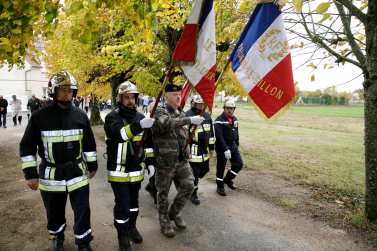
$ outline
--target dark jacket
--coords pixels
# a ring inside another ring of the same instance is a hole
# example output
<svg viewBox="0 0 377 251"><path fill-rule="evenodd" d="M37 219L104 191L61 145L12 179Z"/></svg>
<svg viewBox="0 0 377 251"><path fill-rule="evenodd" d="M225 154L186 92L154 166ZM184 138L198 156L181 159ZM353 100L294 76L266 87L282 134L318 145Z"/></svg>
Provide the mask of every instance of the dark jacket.
<svg viewBox="0 0 377 251"><path fill-rule="evenodd" d="M97 160L96 145L94 137L87 115L81 110L72 106L66 109L62 109L55 103L51 105L34 112L27 126L23 137L20 143L20 155L22 162L22 167L26 180L34 178L39 178L39 188L44 191L55 192L73 192L89 184L88 172L97 170ZM37 151L41 159L49 163L64 164L75 161L83 156L83 160L77 164L68 169L57 167L51 167L47 165L39 164L39 175L37 169L36 155Z"/></svg>
<svg viewBox="0 0 377 251"><path fill-rule="evenodd" d="M141 182L144 177L144 170L149 165L154 165L154 159L153 142L151 130L148 130L147 136L139 153L139 156L136 162L133 160L138 147L144 133L144 130L140 127L140 122L145 116L137 111L136 115L132 118L129 118L129 123L118 113L119 109L115 110L106 115L104 129L106 134L107 158L108 182L121 182L132 183Z"/></svg>
<svg viewBox="0 0 377 251"><path fill-rule="evenodd" d="M239 146L238 122L237 118L234 115L232 120L233 122L231 125L230 123L224 112L219 116L217 117L214 123L216 142L216 147L221 149L222 151L226 151L230 148L228 146L235 144Z"/></svg>
<svg viewBox="0 0 377 251"><path fill-rule="evenodd" d="M31 110L31 114L32 113L37 110L41 108L42 107L41 104L40 100L37 98L35 98L33 102L32 98L30 98L27 103L27 109L30 109Z"/></svg>
<svg viewBox="0 0 377 251"><path fill-rule="evenodd" d="M214 135L212 119L206 111L203 116L205 119L202 124L198 126L192 139L190 142L190 149L191 157L190 162L203 162L210 159L209 150L214 150ZM200 114L193 109L195 108L192 108L185 113L186 117L192 117ZM196 125L190 124L189 129L189 133L190 135L195 126Z"/></svg>
<svg viewBox="0 0 377 251"><path fill-rule="evenodd" d="M0 114L7 114L7 109L8 103L6 99L0 99L0 107L5 109L2 111L0 111Z"/></svg>
<svg viewBox="0 0 377 251"><path fill-rule="evenodd" d="M50 99L50 101L44 100L42 104L42 108L43 108L52 104L53 100Z"/></svg>

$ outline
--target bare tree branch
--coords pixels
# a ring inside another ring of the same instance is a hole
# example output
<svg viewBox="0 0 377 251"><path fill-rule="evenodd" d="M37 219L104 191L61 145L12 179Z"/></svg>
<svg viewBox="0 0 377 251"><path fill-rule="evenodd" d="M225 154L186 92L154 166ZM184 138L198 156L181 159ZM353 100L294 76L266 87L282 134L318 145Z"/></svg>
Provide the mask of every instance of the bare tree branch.
<svg viewBox="0 0 377 251"><path fill-rule="evenodd" d="M364 65L363 65L358 62L345 57L338 53L332 49L318 36L312 34L307 25L305 19L305 18L302 13L301 16L303 21L303 25L311 40L315 43L319 45L336 57L338 60L342 61L346 61L355 65L364 70Z"/></svg>
<svg viewBox="0 0 377 251"><path fill-rule="evenodd" d="M340 17L344 27L344 30L348 40L348 42L354 53L358 61L363 65L365 65L365 61L366 59L365 55L361 52L360 48L357 44L350 28L350 25L347 19L344 14L346 14L342 5L336 2L335 4L340 14L341 14Z"/></svg>
<svg viewBox="0 0 377 251"><path fill-rule="evenodd" d="M355 16L356 17L365 25L367 21L367 15L361 11L354 5L353 5L351 1L347 0L334 0L334 1L337 5L337 2L341 4L349 10L351 15Z"/></svg>

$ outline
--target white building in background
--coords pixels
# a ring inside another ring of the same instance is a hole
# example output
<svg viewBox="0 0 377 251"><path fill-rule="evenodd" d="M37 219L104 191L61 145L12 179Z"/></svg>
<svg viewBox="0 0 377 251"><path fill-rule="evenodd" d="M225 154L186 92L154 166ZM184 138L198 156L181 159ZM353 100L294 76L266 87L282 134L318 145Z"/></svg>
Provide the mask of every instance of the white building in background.
<svg viewBox="0 0 377 251"><path fill-rule="evenodd" d="M362 91L362 89L359 89L355 90L352 94L352 96L350 100L349 99L349 103L354 104L364 104L365 101L361 99L360 100L359 93L363 92Z"/></svg>
<svg viewBox="0 0 377 251"><path fill-rule="evenodd" d="M22 103L22 107L25 112L26 108L26 104L27 100L31 97L31 94L35 94L37 98L41 98L43 95L47 95L48 80L46 67L45 69L44 65L42 61L35 57L25 57L25 69L18 69L15 65L12 70L8 72L8 65L4 65L4 67L0 69L0 94L4 96L4 98L8 100L8 103L11 99L11 96L15 94L17 97L17 99L21 99ZM45 52L44 43L43 41L38 41L35 45L35 47L38 51Z"/></svg>

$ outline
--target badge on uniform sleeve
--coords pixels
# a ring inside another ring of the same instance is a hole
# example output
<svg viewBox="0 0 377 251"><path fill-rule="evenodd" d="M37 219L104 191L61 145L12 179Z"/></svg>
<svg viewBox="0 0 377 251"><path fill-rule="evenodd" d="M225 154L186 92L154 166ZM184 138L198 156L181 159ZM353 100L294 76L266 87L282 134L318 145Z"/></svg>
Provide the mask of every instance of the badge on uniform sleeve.
<svg viewBox="0 0 377 251"><path fill-rule="evenodd" d="M238 121L235 121L234 123L234 127L238 127Z"/></svg>
<svg viewBox="0 0 377 251"><path fill-rule="evenodd" d="M73 142L68 142L67 145L67 149L72 149L73 148L72 143Z"/></svg>

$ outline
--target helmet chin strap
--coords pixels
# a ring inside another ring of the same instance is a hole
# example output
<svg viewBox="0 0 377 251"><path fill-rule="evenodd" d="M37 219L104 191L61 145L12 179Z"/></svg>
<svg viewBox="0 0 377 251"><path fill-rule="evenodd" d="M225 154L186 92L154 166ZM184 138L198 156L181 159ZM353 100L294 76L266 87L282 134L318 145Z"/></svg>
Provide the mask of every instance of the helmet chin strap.
<svg viewBox="0 0 377 251"><path fill-rule="evenodd" d="M56 100L57 103L63 105L63 106L67 106L67 105L71 104L71 101L66 101Z"/></svg>

